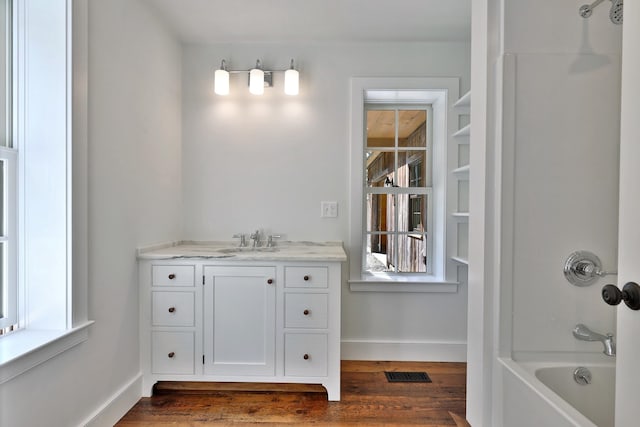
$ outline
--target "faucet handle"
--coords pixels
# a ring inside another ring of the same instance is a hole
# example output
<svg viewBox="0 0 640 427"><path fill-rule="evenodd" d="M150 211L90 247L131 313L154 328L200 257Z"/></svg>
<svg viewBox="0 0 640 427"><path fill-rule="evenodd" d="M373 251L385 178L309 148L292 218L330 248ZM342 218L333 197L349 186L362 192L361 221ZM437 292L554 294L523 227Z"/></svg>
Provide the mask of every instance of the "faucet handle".
<svg viewBox="0 0 640 427"><path fill-rule="evenodd" d="M279 235L270 235L268 236L267 247L271 247L275 246L275 243L273 239L280 238L282 237Z"/></svg>
<svg viewBox="0 0 640 427"><path fill-rule="evenodd" d="M247 246L246 239L246 234L240 233L233 235L233 238L239 238L240 240L240 247L244 247Z"/></svg>

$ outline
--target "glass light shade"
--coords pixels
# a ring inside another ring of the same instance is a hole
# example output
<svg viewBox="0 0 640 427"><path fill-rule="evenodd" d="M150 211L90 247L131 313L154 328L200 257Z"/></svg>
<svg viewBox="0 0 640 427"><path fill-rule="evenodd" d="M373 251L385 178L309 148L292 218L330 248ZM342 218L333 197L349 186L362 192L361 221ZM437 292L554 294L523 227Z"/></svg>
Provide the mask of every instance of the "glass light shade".
<svg viewBox="0 0 640 427"><path fill-rule="evenodd" d="M290 95L298 95L299 91L299 72L294 69L289 69L285 71L285 75L284 90L285 94Z"/></svg>
<svg viewBox="0 0 640 427"><path fill-rule="evenodd" d="M250 70L250 75L249 90L251 94L258 95L262 95L264 92L264 71L260 69L257 68Z"/></svg>
<svg viewBox="0 0 640 427"><path fill-rule="evenodd" d="M223 69L219 69L215 71L214 80L214 90L217 95L229 95L229 72Z"/></svg>

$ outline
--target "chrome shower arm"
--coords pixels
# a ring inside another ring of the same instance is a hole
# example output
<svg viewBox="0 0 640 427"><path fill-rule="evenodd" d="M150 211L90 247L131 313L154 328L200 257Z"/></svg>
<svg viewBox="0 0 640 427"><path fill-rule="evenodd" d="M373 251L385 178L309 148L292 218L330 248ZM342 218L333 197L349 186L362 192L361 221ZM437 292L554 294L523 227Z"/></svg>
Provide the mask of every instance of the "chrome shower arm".
<svg viewBox="0 0 640 427"><path fill-rule="evenodd" d="M589 4L582 5L579 9L579 13L582 18L586 18L590 17L593 12L594 11L592 10L605 0L595 0L593 3Z"/></svg>

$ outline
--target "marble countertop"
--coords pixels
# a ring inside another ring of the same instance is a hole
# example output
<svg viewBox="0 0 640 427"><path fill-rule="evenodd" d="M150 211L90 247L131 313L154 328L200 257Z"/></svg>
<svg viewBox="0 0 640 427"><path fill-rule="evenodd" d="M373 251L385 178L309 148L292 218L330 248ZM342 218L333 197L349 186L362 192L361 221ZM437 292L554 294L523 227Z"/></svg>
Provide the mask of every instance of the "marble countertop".
<svg viewBox="0 0 640 427"><path fill-rule="evenodd" d="M162 244L137 249L137 259L152 260L185 259L225 259L237 261L332 261L345 262L347 258L341 242L310 242L306 241L296 242L287 241L279 242L273 247L238 247L238 242L216 242L181 241Z"/></svg>

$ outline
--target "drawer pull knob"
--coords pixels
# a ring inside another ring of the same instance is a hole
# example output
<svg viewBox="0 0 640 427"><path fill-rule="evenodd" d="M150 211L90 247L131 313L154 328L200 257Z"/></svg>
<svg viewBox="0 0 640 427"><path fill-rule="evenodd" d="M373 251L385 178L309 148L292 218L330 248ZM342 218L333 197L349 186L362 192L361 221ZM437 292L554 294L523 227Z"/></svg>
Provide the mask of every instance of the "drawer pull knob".
<svg viewBox="0 0 640 427"><path fill-rule="evenodd" d="M168 312L170 313L174 313L176 310L176 308L174 307L170 307L169 309L168 307Z"/></svg>
<svg viewBox="0 0 640 427"><path fill-rule="evenodd" d="M306 309L303 311L303 313L306 317L307 316L310 314L310 310Z"/></svg>
<svg viewBox="0 0 640 427"><path fill-rule="evenodd" d="M308 281L310 280L310 276L308 275L306 275L303 277L304 281Z"/></svg>
<svg viewBox="0 0 640 427"><path fill-rule="evenodd" d="M304 360L309 360L310 356L309 354L304 354L303 357Z"/></svg>
<svg viewBox="0 0 640 427"><path fill-rule="evenodd" d="M171 280L175 279L176 275L172 273L168 275L168 278Z"/></svg>
<svg viewBox="0 0 640 427"><path fill-rule="evenodd" d="M170 352L169 354L168 352L168 357L171 358L173 358L175 356L175 352Z"/></svg>
<svg viewBox="0 0 640 427"><path fill-rule="evenodd" d="M270 277L267 281L268 284L273 284L274 280L271 278Z"/></svg>

